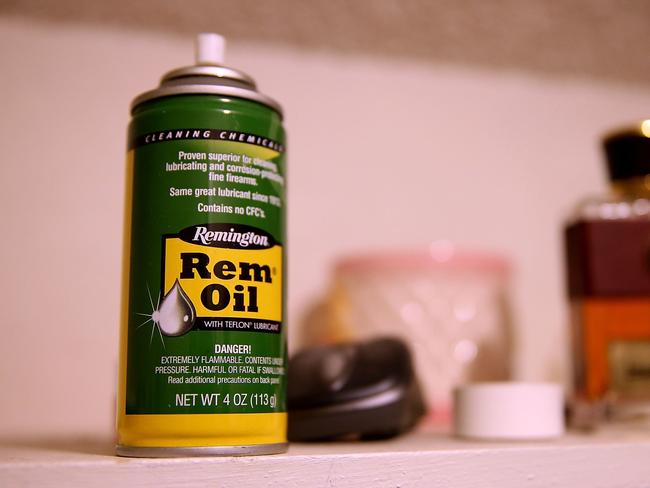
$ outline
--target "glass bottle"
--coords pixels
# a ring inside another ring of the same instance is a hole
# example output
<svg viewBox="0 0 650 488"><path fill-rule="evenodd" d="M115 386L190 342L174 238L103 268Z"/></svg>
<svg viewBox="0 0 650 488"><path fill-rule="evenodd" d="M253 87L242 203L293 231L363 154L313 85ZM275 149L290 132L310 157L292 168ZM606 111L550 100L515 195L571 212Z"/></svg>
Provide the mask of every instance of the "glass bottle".
<svg viewBox="0 0 650 488"><path fill-rule="evenodd" d="M610 194L585 200L579 205L565 230L568 287L572 316L574 373L573 420L577 426L592 427L603 421L613 420L650 419L650 119L637 126L611 134L603 140L610 183Z"/></svg>

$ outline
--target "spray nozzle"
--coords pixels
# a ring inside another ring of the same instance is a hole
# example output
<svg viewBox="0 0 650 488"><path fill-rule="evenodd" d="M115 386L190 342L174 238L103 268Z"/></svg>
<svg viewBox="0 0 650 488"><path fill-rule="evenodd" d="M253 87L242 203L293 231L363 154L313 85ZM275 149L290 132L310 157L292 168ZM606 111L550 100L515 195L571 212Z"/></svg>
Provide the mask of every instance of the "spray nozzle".
<svg viewBox="0 0 650 488"><path fill-rule="evenodd" d="M195 46L196 65L221 65L224 63L225 43L225 38L219 34L213 33L201 33L197 35Z"/></svg>

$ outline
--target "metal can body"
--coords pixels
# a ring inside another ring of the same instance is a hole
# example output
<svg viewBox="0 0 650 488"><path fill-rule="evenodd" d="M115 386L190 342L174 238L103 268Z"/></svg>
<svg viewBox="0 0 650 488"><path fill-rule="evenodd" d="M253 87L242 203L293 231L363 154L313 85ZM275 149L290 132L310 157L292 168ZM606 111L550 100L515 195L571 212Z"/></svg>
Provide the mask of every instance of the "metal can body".
<svg viewBox="0 0 650 488"><path fill-rule="evenodd" d="M135 106L129 130L121 346L118 406L118 455L145 456L267 454L286 450L286 408L285 401L286 333L284 325L285 253L284 131L279 113L263 103L215 94L184 94L150 99Z"/></svg>

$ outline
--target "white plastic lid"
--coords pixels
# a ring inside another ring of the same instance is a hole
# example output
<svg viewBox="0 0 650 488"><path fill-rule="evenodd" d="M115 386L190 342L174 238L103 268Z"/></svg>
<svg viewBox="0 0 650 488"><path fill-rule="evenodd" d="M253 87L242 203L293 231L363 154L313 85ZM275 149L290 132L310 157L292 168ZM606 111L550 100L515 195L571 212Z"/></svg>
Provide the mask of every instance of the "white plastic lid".
<svg viewBox="0 0 650 488"><path fill-rule="evenodd" d="M504 440L527 440L552 438L561 436L564 432L564 395L560 385L552 383L505 382L501 383L479 383L466 385L456 389L454 393L454 431L457 436L469 438Z"/></svg>

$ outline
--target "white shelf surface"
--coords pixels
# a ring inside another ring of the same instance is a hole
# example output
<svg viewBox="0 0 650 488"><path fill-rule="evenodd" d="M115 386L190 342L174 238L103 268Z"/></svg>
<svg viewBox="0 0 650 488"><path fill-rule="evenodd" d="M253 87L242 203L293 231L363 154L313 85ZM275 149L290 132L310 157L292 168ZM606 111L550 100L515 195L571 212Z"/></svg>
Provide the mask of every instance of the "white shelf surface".
<svg viewBox="0 0 650 488"><path fill-rule="evenodd" d="M0 441L0 486L76 487L115 486L198 487L208 486L245 488L252 487L398 487L402 488L447 486L460 487L585 487L650 487L650 430L629 429L588 434L569 434L561 439L547 442L491 443L458 440L440 433L422 431L393 440L377 442L349 442L326 444L292 444L288 454L254 457L155 459L127 459L114 456L112 442L83 437L34 441Z"/></svg>

